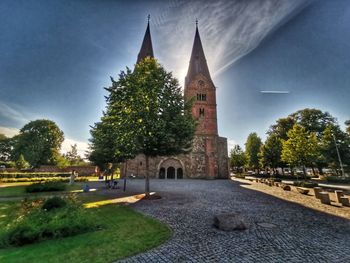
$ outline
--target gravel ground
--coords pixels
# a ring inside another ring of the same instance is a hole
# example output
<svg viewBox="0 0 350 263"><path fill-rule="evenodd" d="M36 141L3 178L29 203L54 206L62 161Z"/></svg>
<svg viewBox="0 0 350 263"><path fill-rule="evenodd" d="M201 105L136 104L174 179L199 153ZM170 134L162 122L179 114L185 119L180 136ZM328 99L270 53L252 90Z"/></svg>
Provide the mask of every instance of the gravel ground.
<svg viewBox="0 0 350 263"><path fill-rule="evenodd" d="M201 180L155 180L151 181L151 189L161 195L163 199L155 200L143 200L131 205L137 210L168 224L173 232L172 238L164 244L150 251L126 259L120 262L350 262L350 220L342 217L323 212L295 203L294 198L302 198L309 203L313 203L314 196L303 196L297 193L288 192L293 202L283 200L287 195L281 189L247 181L215 180L211 181ZM213 219L214 215L223 212L231 212L238 213L245 219L249 226L247 230L242 231L224 232L213 227ZM144 180L134 180L128 182L128 193L142 193L144 185ZM340 210L344 210L348 208L331 207Z"/></svg>

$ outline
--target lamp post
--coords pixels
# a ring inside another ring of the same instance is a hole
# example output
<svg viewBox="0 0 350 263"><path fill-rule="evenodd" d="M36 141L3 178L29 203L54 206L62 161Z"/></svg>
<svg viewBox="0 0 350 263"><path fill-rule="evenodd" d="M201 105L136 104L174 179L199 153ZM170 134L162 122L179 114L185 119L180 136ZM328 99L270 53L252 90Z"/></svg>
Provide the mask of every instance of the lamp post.
<svg viewBox="0 0 350 263"><path fill-rule="evenodd" d="M343 177L345 176L342 162L339 151L336 140L334 133L333 135L332 133L336 149L339 162L341 170L342 175Z"/></svg>

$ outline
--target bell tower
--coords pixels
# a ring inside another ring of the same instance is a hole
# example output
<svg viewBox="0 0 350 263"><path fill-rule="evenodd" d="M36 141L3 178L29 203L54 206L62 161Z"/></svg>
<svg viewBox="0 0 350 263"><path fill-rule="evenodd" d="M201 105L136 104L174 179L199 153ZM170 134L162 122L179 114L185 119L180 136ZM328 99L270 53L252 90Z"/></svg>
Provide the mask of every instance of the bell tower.
<svg viewBox="0 0 350 263"><path fill-rule="evenodd" d="M192 154L193 161L192 162L194 168L199 177L214 178L218 178L218 134L217 121L216 98L216 89L210 75L198 29L198 21L196 21L196 29L192 51L187 74L185 80L184 98L188 100L193 99L192 114L198 122L197 130L196 130Z"/></svg>

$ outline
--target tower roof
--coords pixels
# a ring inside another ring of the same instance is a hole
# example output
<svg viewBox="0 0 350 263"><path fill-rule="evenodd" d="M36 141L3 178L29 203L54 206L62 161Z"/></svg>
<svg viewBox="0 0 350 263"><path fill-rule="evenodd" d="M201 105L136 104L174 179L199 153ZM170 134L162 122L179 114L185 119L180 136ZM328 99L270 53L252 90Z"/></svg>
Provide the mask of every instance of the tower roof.
<svg viewBox="0 0 350 263"><path fill-rule="evenodd" d="M193 47L189 64L189 66L187 74L185 81L185 85L192 81L195 76L200 73L206 77L209 81L212 81L210 75L203 48L198 29L198 21L196 21L196 29Z"/></svg>
<svg viewBox="0 0 350 263"><path fill-rule="evenodd" d="M140 51L138 55L137 62L138 63L143 59L147 57L154 57L152 43L150 31L150 26L149 24L150 16L148 16L148 21L146 30L142 44Z"/></svg>

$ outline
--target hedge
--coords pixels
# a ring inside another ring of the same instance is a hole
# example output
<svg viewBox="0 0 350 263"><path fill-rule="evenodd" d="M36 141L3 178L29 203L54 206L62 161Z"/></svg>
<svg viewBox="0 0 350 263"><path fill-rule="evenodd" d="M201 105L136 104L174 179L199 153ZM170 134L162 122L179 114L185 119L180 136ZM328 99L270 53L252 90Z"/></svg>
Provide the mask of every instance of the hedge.
<svg viewBox="0 0 350 263"><path fill-rule="evenodd" d="M350 184L350 177L346 177L332 176L328 176L325 178L327 182L336 183L346 184Z"/></svg>
<svg viewBox="0 0 350 263"><path fill-rule="evenodd" d="M69 182L70 179L68 178L56 177L40 177L36 178L10 178L0 179L0 182L3 183L7 183L26 182L44 182L48 181L57 182ZM74 179L75 182L85 182L89 180L89 177L79 177Z"/></svg>
<svg viewBox="0 0 350 263"><path fill-rule="evenodd" d="M70 177L71 173L69 172L62 172L58 173L52 172L25 172L27 173L21 172L2 172L4 173L0 173L0 180L4 179L15 178L39 178L43 177L47 178L52 177ZM96 176L93 174L89 175L92 176Z"/></svg>

